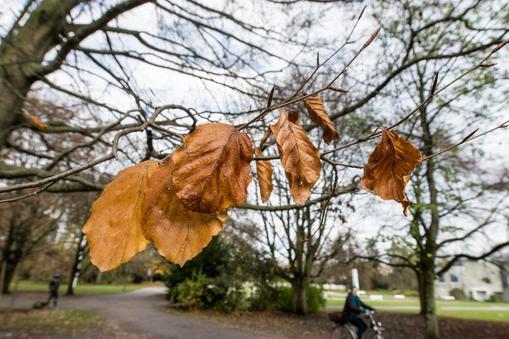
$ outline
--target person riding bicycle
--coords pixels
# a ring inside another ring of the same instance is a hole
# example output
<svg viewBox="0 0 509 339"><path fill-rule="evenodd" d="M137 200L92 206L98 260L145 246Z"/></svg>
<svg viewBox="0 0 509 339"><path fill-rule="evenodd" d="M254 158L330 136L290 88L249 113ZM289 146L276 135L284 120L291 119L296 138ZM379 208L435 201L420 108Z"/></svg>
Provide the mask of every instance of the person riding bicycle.
<svg viewBox="0 0 509 339"><path fill-rule="evenodd" d="M345 303L343 311L343 316L345 320L353 325L357 328L357 335L358 339L362 339L363 334L367 329L367 325L359 316L363 313L370 311L375 311L374 308L366 304L361 301L358 295L358 290L356 286L353 286L350 293L348 293Z"/></svg>

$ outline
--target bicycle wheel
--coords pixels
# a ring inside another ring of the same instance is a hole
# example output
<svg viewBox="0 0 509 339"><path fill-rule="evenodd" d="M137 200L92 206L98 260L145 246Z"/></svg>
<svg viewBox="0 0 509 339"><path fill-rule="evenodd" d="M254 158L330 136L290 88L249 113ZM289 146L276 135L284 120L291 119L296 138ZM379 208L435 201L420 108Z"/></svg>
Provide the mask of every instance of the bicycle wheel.
<svg viewBox="0 0 509 339"><path fill-rule="evenodd" d="M331 339L355 339L355 334L353 337L348 327L343 326L338 326L334 328L331 335Z"/></svg>
<svg viewBox="0 0 509 339"><path fill-rule="evenodd" d="M377 335L377 334L374 330L370 329L368 329L364 334L363 338L366 339L383 339L383 336L381 335Z"/></svg>

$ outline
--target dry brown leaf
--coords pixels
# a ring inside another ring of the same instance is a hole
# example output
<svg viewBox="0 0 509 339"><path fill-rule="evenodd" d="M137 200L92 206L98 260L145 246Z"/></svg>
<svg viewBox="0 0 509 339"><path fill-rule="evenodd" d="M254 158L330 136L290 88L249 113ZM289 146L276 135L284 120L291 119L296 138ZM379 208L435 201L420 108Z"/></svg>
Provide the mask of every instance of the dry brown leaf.
<svg viewBox="0 0 509 339"><path fill-rule="evenodd" d="M152 176L147 188L143 205L144 215L143 230L146 237L153 242L159 253L169 261L181 266L201 252L207 245L214 235L218 234L222 229L222 225L227 217L225 213L221 214L212 213L208 214L190 211L184 207L177 197L174 191L170 188L173 169L171 160L166 158Z"/></svg>
<svg viewBox="0 0 509 339"><path fill-rule="evenodd" d="M239 131L232 125L220 123L207 123L199 126L184 139L184 145L175 152L172 159L175 166L172 184L177 196L185 207L195 212L210 213L227 209L232 206L239 206L245 203L247 196L247 188L251 180L250 162L253 156L253 149L252 142L247 134Z"/></svg>
<svg viewBox="0 0 509 339"><path fill-rule="evenodd" d="M257 176L261 194L262 202L267 202L269 199L273 188L272 184L272 180L273 172L271 164L269 160L257 160L256 162ZM263 155L262 151L258 147L255 150L255 155L258 157L262 157Z"/></svg>
<svg viewBox="0 0 509 339"><path fill-rule="evenodd" d="M361 182L361 186L366 190L372 192L385 200L394 200L401 203L403 207L406 216L409 203L405 194L405 187L409 179L417 164L421 162L422 158L420 151L413 146L410 142L400 137L397 133L383 129L382 139L370 156L368 162L364 167L364 175Z"/></svg>
<svg viewBox="0 0 509 339"><path fill-rule="evenodd" d="M144 249L148 243L143 234L142 227L142 198L149 178L158 165L156 161L145 161L137 165L121 170L115 178L106 186L98 199L93 203L91 215L83 230L86 235L89 246L92 263L102 271L110 270L126 262L136 254Z"/></svg>
<svg viewBox="0 0 509 339"><path fill-rule="evenodd" d="M293 198L298 205L304 204L311 194L310 190L319 178L321 169L320 155L318 149L314 146L305 130L300 125L289 120L288 113L284 110L280 110L280 116L278 122L270 127L275 138L280 155L282 164L289 182L291 193Z"/></svg>
<svg viewBox="0 0 509 339"><path fill-rule="evenodd" d="M339 134L335 127L333 122L329 117L325 109L322 99L319 95L309 97L304 100L304 104L308 112L310 119L321 127L323 131L323 138L326 143L329 143L333 140L339 139Z"/></svg>
<svg viewBox="0 0 509 339"><path fill-rule="evenodd" d="M46 131L48 127L48 125L38 117L34 115L30 114L26 114L26 117L29 123L36 128L41 131Z"/></svg>
<svg viewBox="0 0 509 339"><path fill-rule="evenodd" d="M285 112L287 115L289 121L295 124L300 125L301 125L300 116L300 112L296 111L285 111Z"/></svg>

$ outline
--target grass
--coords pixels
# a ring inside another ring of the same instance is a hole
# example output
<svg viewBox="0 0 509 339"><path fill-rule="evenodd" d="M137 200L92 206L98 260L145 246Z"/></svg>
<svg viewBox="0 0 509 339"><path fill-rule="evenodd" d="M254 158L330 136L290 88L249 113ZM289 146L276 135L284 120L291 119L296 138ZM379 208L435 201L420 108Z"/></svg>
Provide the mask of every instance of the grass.
<svg viewBox="0 0 509 339"><path fill-rule="evenodd" d="M109 284L82 284L77 286L75 290L75 294L114 294L130 292L141 288L146 287L146 285L140 284L127 284L123 285ZM48 283L23 281L12 285L12 291L21 292L48 292ZM59 290L61 294L65 293L67 288L67 284L62 284Z"/></svg>
<svg viewBox="0 0 509 339"><path fill-rule="evenodd" d="M402 294L406 296L407 298L410 297L418 297L418 293L417 291L407 290L369 290L366 294L373 295L382 295L385 297L391 297L396 294ZM348 293L344 290L337 290L333 289L331 290L327 290L327 292L333 292L342 294L346 295Z"/></svg>
<svg viewBox="0 0 509 339"><path fill-rule="evenodd" d="M0 327L9 328L23 328L30 327L51 328L57 326L61 328L73 328L96 327L102 324L103 318L94 312L86 310L59 310L41 310L25 312L12 312L1 314L2 318L2 322Z"/></svg>
<svg viewBox="0 0 509 339"><path fill-rule="evenodd" d="M436 300L438 316L477 320L494 321L509 322L509 310L489 309L495 307L509 307L509 303L495 302L456 301L448 301ZM385 311L400 313L418 313L419 309L419 301L415 298L410 297L404 300L368 300L368 298L364 298L365 302L374 307L379 308L382 313L384 307L388 307ZM327 299L327 309L333 309L343 308L344 299L331 298L333 299ZM459 307L472 308L468 310L452 310L448 308ZM380 294L378 293L370 292L370 294ZM389 308L391 307L402 307L400 308Z"/></svg>
<svg viewBox="0 0 509 339"><path fill-rule="evenodd" d="M458 311L438 311L439 316L456 318L476 320L490 321L509 322L509 311L498 311L494 310L488 311Z"/></svg>

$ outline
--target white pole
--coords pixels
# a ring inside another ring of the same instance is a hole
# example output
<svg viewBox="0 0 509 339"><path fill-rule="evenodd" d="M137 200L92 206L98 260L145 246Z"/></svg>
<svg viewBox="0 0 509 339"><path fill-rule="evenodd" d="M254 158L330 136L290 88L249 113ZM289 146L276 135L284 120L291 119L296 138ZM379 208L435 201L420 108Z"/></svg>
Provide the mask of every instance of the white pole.
<svg viewBox="0 0 509 339"><path fill-rule="evenodd" d="M360 289L359 282L358 274L358 270L355 268L353 269L352 270L352 287L354 287L358 289Z"/></svg>

